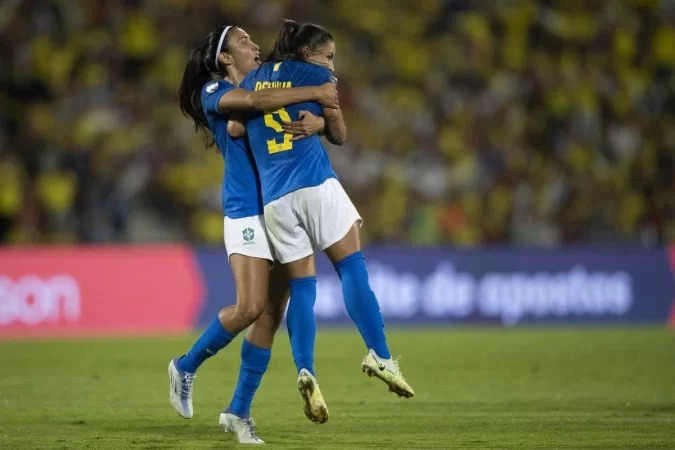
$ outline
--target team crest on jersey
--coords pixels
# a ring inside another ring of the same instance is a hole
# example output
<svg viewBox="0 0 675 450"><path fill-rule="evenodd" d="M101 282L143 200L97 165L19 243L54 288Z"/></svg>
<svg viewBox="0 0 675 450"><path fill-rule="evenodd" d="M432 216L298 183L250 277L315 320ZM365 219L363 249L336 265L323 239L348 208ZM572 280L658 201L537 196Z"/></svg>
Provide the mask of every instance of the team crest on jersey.
<svg viewBox="0 0 675 450"><path fill-rule="evenodd" d="M215 92L218 86L218 82L216 81L215 81L206 86L206 91L207 93L211 93Z"/></svg>
<svg viewBox="0 0 675 450"><path fill-rule="evenodd" d="M254 230L251 228L246 228L242 230L242 233L244 241L249 242L253 241L253 240L255 236Z"/></svg>

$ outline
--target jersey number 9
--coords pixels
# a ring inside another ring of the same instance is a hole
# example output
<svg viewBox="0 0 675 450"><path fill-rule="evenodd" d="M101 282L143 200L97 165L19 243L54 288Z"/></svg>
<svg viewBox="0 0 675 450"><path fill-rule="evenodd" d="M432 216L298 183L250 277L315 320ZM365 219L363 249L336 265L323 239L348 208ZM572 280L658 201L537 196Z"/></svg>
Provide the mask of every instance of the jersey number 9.
<svg viewBox="0 0 675 450"><path fill-rule="evenodd" d="M268 112L264 115L264 122L266 127L272 128L275 132L283 134L281 142L277 142L276 138L266 140L269 154L271 154L291 150L293 146L292 134L283 132L283 129L279 121L275 120L274 115L278 116L280 121L287 122L291 121L289 114L284 108L280 108L280 109Z"/></svg>

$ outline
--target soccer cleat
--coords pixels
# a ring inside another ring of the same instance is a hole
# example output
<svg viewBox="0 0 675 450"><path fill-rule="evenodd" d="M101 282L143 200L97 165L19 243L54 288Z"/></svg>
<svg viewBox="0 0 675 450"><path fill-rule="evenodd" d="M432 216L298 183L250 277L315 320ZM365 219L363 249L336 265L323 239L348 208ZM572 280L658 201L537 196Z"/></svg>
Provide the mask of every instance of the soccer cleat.
<svg viewBox="0 0 675 450"><path fill-rule="evenodd" d="M193 414L192 396L193 394L193 384L196 374L182 371L176 367L176 363L177 359L172 359L168 365L169 387L169 398L172 406L181 417L188 419L192 418Z"/></svg>
<svg viewBox="0 0 675 450"><path fill-rule="evenodd" d="M233 414L224 412L220 414L219 421L220 426L227 432L231 432L234 433L237 439L240 444L252 444L257 445L264 444L264 441L256 436L256 427L255 423L251 418L243 419Z"/></svg>
<svg viewBox="0 0 675 450"><path fill-rule="evenodd" d="M304 412L307 418L318 424L325 423L328 419L328 410L326 404L319 388L319 385L315 377L306 369L302 369L298 375L297 382L298 389L301 395Z"/></svg>
<svg viewBox="0 0 675 450"><path fill-rule="evenodd" d="M414 391L405 380L400 370L397 360L389 359L380 359L371 348L368 353L363 359L361 367L363 372L370 376L375 376L383 381L389 386L389 390L402 397L410 398L414 396Z"/></svg>

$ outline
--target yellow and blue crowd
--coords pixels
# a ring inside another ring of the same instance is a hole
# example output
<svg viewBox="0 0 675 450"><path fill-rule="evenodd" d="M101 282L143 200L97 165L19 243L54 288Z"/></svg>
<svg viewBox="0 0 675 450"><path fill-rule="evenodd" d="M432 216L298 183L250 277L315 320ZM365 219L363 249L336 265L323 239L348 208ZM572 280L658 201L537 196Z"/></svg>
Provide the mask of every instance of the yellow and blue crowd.
<svg viewBox="0 0 675 450"><path fill-rule="evenodd" d="M222 159L214 148L205 149L204 139L178 111L177 89L190 51L208 31L224 24L240 25L259 43L263 54L270 49L282 17L325 25L337 40L336 75L349 134L346 146L328 148L333 165L364 219L366 239L419 245L556 245L594 243L633 243L651 246L675 241L675 2L671 0L530 0L494 1L388 0L358 1L263 0L249 1L130 0L5 0L0 7L0 244L15 244L186 240L201 244L222 243L221 181Z"/></svg>

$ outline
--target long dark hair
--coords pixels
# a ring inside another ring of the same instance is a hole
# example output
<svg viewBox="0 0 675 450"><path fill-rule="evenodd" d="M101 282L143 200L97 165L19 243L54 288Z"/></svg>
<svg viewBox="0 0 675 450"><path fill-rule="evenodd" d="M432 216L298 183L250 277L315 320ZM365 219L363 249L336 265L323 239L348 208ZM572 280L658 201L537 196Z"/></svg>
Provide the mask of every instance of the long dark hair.
<svg viewBox="0 0 675 450"><path fill-rule="evenodd" d="M292 20L285 19L282 24L272 51L266 60L269 62L275 62L287 60L304 60L304 56L302 52L305 47L312 51L317 49L328 42L334 41L333 36L322 26L310 23L299 24Z"/></svg>
<svg viewBox="0 0 675 450"><path fill-rule="evenodd" d="M195 131L202 130L207 138L208 123L202 108L201 99L201 91L204 85L213 79L212 74L217 73L223 78L226 74L226 68L221 64L216 62L216 54L218 44L225 27L223 26L211 32L200 47L192 49L179 89L180 108L184 115L194 121ZM229 52L229 41L228 36L231 30L236 27L232 26L225 37L220 52ZM207 146L213 144L207 139Z"/></svg>

